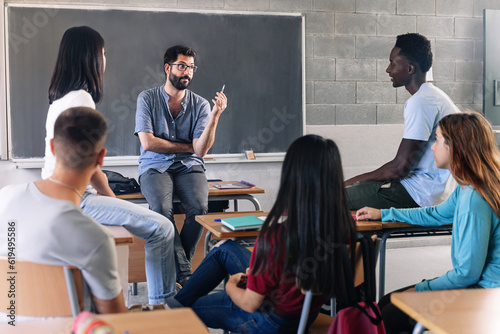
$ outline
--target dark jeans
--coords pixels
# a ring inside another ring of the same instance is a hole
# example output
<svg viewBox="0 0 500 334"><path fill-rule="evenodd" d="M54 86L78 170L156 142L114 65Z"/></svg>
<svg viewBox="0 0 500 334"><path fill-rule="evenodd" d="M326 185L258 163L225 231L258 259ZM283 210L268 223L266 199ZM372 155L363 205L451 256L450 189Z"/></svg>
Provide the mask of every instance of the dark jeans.
<svg viewBox="0 0 500 334"><path fill-rule="evenodd" d="M296 333L298 321L298 317L281 318L265 310L268 301L264 300L263 306L256 312L250 313L244 311L234 304L226 292L209 293L228 275L245 272L250 262L251 252L244 247L228 239L227 241L211 250L186 284L175 297L167 299L167 304L171 307L191 307L207 327L228 330L232 333ZM316 313L310 317L312 322L317 315Z"/></svg>
<svg viewBox="0 0 500 334"><path fill-rule="evenodd" d="M191 276L192 270L190 262L194 254L197 245L203 231L203 227L195 221L195 215L205 215L208 211L208 191L207 180L202 165L196 165L190 168L186 168L181 162L175 162L166 172L161 173L151 168L140 176L141 190L149 205L150 209L165 216L174 224L173 213L173 197L175 193L180 200L186 212L186 216L183 227L180 233L175 228L174 245L174 255L176 264L177 278L177 282L182 282Z"/></svg>
<svg viewBox="0 0 500 334"><path fill-rule="evenodd" d="M401 183L396 181L392 182L378 181L361 181L347 187L346 188L350 210L358 210L366 206L381 209L387 209L391 207L400 208L409 208L420 207L412 198Z"/></svg>
<svg viewBox="0 0 500 334"><path fill-rule="evenodd" d="M392 304L390 299L392 293L398 292L402 292L411 288L415 288L415 285L411 285L397 290L387 294L381 298L378 304L382 314L382 317L387 334L407 334L412 333L413 329L416 324L416 321L410 317L393 304ZM476 284L466 288L467 289L473 289L482 288L480 285Z"/></svg>

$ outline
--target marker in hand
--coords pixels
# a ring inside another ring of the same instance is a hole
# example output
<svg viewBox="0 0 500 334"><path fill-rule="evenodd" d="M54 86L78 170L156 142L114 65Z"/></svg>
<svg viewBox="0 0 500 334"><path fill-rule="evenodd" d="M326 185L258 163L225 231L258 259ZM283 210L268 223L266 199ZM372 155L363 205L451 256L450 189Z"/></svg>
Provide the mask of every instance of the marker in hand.
<svg viewBox="0 0 500 334"><path fill-rule="evenodd" d="M221 96L217 95L214 97L216 98L212 100L215 105L213 106L218 105L223 111L225 108L226 107L222 105L223 101ZM222 88L220 92L221 93L216 93L219 94L223 94L225 88L225 84L223 84Z"/></svg>
<svg viewBox="0 0 500 334"><path fill-rule="evenodd" d="M240 279L240 280L237 284L236 286L239 288L245 289L247 285L248 276L247 274L243 274Z"/></svg>

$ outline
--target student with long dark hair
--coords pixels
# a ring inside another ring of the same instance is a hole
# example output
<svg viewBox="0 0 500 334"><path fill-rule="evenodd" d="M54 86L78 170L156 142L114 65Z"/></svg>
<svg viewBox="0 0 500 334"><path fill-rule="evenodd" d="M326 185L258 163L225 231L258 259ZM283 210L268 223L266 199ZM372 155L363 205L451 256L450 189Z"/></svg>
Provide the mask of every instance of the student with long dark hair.
<svg viewBox="0 0 500 334"><path fill-rule="evenodd" d="M303 291L308 290L321 294L314 297L311 310L313 319L326 298L337 294L339 287L337 279L341 269L341 254L337 246L341 244L351 244L355 239L355 225L348 208L339 151L334 141L314 135L310 135L299 138L291 144L284 161L277 199L261 229L253 253L232 241L227 241L213 248L181 291L167 302L170 307L190 306L208 327L225 329L235 333L279 333L296 331L304 298ZM231 275L223 292L209 294L228 274ZM247 280L246 288L239 287L243 280Z"/></svg>
<svg viewBox="0 0 500 334"><path fill-rule="evenodd" d="M175 263L173 255L173 225L164 217L152 211L122 200L116 199L108 184L105 174L98 168L91 178L90 185L82 196L80 205L84 213L104 225L118 225L123 226L133 234L146 240L146 272L149 294L149 304L155 304L164 302L166 298L175 293ZM49 89L49 100L50 104L46 124L46 137L45 162L42 172L42 178L54 182L64 182L64 180L56 180L53 176L55 165L55 158L50 149L50 141L54 136L54 125L58 117L64 110L74 107L89 107L95 109L95 104L102 100L104 74L106 63L104 40L98 32L87 26L69 28L63 35ZM84 151L88 149L83 141L76 149ZM93 134L89 133L89 140L93 140Z"/></svg>
<svg viewBox="0 0 500 334"><path fill-rule="evenodd" d="M369 219L387 221L400 221L418 225L431 226L453 224L451 251L453 268L440 277L423 281L415 285L397 291L422 291L452 289L485 288L500 287L500 155L491 126L483 116L475 112L465 112L446 116L440 120L436 135L436 140L432 147L437 167L449 170L459 185L447 201L437 206L412 209L398 209L392 208L384 210L365 208L358 210L357 215L358 220ZM390 293L379 301L387 333L410 332L413 325L405 314L390 303Z"/></svg>

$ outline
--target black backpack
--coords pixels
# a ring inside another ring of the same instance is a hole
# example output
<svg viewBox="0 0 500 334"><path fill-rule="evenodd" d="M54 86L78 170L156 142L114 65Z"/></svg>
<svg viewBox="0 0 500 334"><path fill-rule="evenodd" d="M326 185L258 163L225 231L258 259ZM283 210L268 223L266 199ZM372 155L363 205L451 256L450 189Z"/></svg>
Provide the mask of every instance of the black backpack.
<svg viewBox="0 0 500 334"><path fill-rule="evenodd" d="M125 177L119 173L107 170L103 170L107 177L109 185L111 189L115 195L120 195L140 192L140 187L137 181L133 178Z"/></svg>

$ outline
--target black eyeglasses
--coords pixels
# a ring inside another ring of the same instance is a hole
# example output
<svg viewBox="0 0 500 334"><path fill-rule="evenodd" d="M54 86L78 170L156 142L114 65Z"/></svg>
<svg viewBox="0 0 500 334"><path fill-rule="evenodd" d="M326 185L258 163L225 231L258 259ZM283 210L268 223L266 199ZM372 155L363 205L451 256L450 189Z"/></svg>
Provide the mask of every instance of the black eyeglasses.
<svg viewBox="0 0 500 334"><path fill-rule="evenodd" d="M178 70L183 72L184 71L188 69L189 69L189 71L193 72L193 73L197 71L198 66L193 66L195 65L190 66L185 64L180 63L178 64L168 64L172 66L177 66Z"/></svg>

